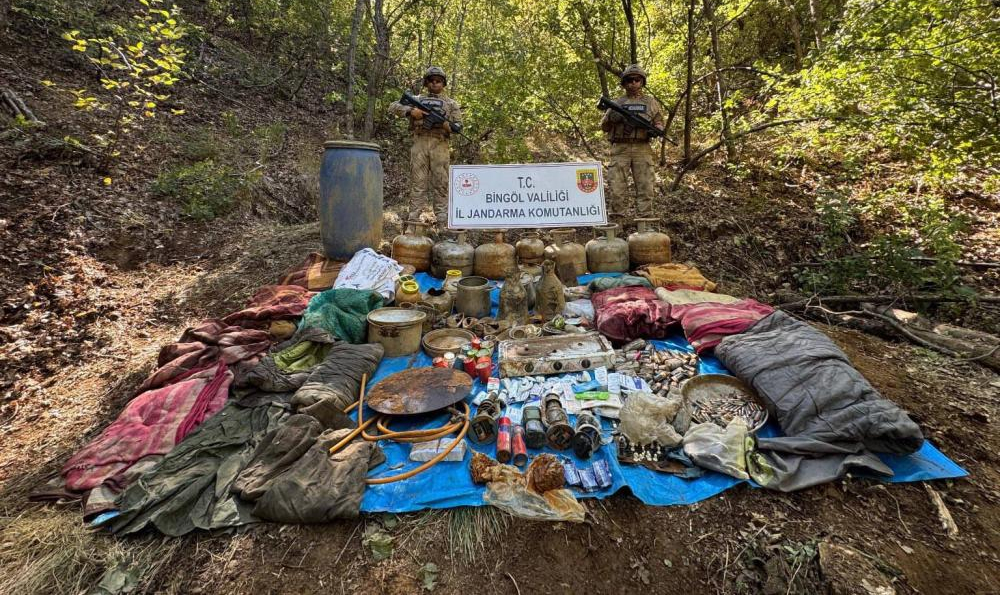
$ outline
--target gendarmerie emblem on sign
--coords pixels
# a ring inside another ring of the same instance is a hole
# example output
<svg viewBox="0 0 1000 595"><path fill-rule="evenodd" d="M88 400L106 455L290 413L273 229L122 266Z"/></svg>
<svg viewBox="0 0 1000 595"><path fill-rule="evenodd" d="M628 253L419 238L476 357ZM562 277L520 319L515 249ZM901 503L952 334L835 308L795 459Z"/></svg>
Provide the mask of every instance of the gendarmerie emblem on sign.
<svg viewBox="0 0 1000 595"><path fill-rule="evenodd" d="M581 169L576 171L577 187L582 191L588 193L592 192L597 189L597 169Z"/></svg>

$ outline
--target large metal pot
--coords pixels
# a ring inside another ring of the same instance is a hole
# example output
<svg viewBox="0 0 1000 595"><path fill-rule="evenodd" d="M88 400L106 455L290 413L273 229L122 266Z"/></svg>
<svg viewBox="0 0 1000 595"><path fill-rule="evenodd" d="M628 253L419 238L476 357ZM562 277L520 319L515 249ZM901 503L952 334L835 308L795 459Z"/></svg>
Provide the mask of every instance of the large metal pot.
<svg viewBox="0 0 1000 595"><path fill-rule="evenodd" d="M603 231L604 235L595 238L589 241L586 246L587 265L589 270L594 273L620 273L627 272L629 268L629 246L627 242L615 236L615 231L619 228L616 224L597 226L598 231Z"/></svg>
<svg viewBox="0 0 1000 595"><path fill-rule="evenodd" d="M491 311L491 302L490 293L492 289L489 279L480 276L465 277L458 282L458 289L455 301L455 311L468 317L481 318L488 316Z"/></svg>
<svg viewBox="0 0 1000 595"><path fill-rule="evenodd" d="M474 258L475 250L473 246L466 241L467 232L463 230L455 231L455 237L447 238L434 244L432 249L431 264L431 274L437 278L445 278L448 270L460 270L463 276L473 275L474 269Z"/></svg>
<svg viewBox="0 0 1000 595"><path fill-rule="evenodd" d="M373 343L378 342L384 347L384 357L393 357L415 353L420 347L420 343L423 327L427 314L415 308L395 308L391 307L376 309L368 314L368 342Z"/></svg>
<svg viewBox="0 0 1000 595"><path fill-rule="evenodd" d="M416 271L424 272L429 270L431 262L431 255L433 242L425 233L427 224L417 221L408 222L409 228L403 233L394 238L392 244L391 257L401 265L412 265Z"/></svg>

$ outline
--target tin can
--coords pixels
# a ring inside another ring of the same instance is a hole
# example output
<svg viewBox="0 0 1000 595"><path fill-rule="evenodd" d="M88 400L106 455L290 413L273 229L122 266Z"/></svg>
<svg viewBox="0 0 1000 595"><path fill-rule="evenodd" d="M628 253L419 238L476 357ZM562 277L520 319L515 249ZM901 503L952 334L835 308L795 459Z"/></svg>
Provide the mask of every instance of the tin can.
<svg viewBox="0 0 1000 595"><path fill-rule="evenodd" d="M492 358L492 350L483 348L481 348L476 353L477 357L481 358L484 357Z"/></svg>
<svg viewBox="0 0 1000 595"><path fill-rule="evenodd" d="M443 357L435 357L432 361L432 366L438 368L444 368L448 367L448 366Z"/></svg>
<svg viewBox="0 0 1000 595"><path fill-rule="evenodd" d="M511 449L513 453L513 462L515 466L524 466L527 462L528 458L526 450L525 433L524 428L520 425L513 426L512 443Z"/></svg>
<svg viewBox="0 0 1000 595"><path fill-rule="evenodd" d="M497 443L496 451L497 459L500 463L508 463L512 457L512 442L511 421L509 417L504 416L500 418L498 426Z"/></svg>
<svg viewBox="0 0 1000 595"><path fill-rule="evenodd" d="M464 360L464 369L470 376L475 377L477 373L477 368L476 370L477 363L474 357L469 357Z"/></svg>
<svg viewBox="0 0 1000 595"><path fill-rule="evenodd" d="M491 373L492 366L490 362L476 362L475 369L476 375L482 384L485 385L488 383Z"/></svg>
<svg viewBox="0 0 1000 595"><path fill-rule="evenodd" d="M464 371L465 367L466 358L464 354L459 354L454 357L453 366L456 369Z"/></svg>
<svg viewBox="0 0 1000 595"><path fill-rule="evenodd" d="M471 346L471 349L475 350L479 350L481 347L481 339L478 337L473 337L470 342Z"/></svg>
<svg viewBox="0 0 1000 595"><path fill-rule="evenodd" d="M451 352L447 352L442 355L442 357L446 363L444 367L449 368L453 367L455 363L456 358L456 354Z"/></svg>

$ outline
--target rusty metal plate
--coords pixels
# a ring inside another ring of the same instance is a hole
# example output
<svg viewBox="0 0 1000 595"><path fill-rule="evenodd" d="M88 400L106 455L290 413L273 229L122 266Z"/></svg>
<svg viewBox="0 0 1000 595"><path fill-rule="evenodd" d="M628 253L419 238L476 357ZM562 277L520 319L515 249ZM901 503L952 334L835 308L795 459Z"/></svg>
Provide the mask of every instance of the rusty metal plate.
<svg viewBox="0 0 1000 595"><path fill-rule="evenodd" d="M455 404L468 396L472 388L472 379L466 372L451 368L424 367L405 370L391 375L374 385L365 398L365 403L372 409L380 413L395 415L408 415L432 412Z"/></svg>
<svg viewBox="0 0 1000 595"><path fill-rule="evenodd" d="M605 337L595 332L577 334L571 334L504 341L499 344L499 366L502 375L508 377L553 374L586 370L602 367L613 369L616 361L614 349Z"/></svg>

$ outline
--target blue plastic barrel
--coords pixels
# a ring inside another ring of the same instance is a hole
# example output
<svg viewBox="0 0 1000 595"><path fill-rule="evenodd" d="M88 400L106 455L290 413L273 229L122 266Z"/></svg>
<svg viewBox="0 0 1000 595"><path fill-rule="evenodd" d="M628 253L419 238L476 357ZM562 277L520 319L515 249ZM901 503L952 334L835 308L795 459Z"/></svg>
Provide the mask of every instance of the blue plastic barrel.
<svg viewBox="0 0 1000 595"><path fill-rule="evenodd" d="M320 196L319 213L324 251L327 257L338 259L348 259L359 250L366 247L377 249L381 240L383 217L383 170L380 157L380 147L374 143L351 141L329 141L324 144L324 152L320 175Z"/></svg>

